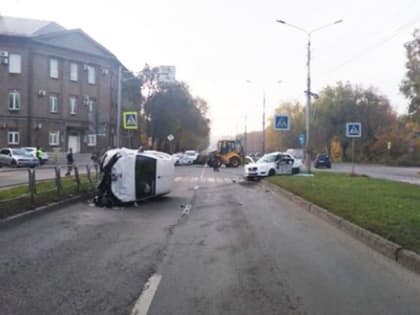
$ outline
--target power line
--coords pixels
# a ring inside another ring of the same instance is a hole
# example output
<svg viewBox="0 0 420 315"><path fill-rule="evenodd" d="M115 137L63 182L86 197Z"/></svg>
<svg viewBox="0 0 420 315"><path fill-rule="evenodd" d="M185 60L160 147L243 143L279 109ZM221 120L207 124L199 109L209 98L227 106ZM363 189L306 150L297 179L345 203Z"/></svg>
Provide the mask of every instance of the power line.
<svg viewBox="0 0 420 315"><path fill-rule="evenodd" d="M384 37L380 41L369 46L364 49L354 56L346 60L337 66L321 74L321 76L327 75L338 70L347 65L357 60L362 58L382 46L389 42L395 38L404 30L412 26L420 21L420 17L416 17L415 19L396 28L391 34Z"/></svg>

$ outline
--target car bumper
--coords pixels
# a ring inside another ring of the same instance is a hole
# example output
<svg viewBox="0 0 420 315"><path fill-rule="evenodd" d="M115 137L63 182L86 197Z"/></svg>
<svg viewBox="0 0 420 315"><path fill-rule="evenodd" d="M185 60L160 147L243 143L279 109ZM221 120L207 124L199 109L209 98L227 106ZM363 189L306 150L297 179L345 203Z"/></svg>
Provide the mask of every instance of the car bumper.
<svg viewBox="0 0 420 315"><path fill-rule="evenodd" d="M32 167L37 166L39 165L39 161L17 161L17 166L22 167Z"/></svg>

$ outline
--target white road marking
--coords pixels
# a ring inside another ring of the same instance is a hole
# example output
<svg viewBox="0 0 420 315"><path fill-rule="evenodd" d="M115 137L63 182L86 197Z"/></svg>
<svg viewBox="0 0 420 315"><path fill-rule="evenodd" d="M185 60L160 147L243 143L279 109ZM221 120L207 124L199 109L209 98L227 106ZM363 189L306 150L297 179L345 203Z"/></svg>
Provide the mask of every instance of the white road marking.
<svg viewBox="0 0 420 315"><path fill-rule="evenodd" d="M224 182L223 178L218 178L220 177L216 178L216 182L219 183L224 183Z"/></svg>
<svg viewBox="0 0 420 315"><path fill-rule="evenodd" d="M196 185L196 187L195 185L193 189L195 190L198 190L200 186L199 185Z"/></svg>
<svg viewBox="0 0 420 315"><path fill-rule="evenodd" d="M183 178L181 177L177 177L173 180L176 182L178 182L182 181Z"/></svg>
<svg viewBox="0 0 420 315"><path fill-rule="evenodd" d="M230 178L225 177L224 180L226 183L232 183L232 179Z"/></svg>
<svg viewBox="0 0 420 315"><path fill-rule="evenodd" d="M213 183L215 182L215 178L211 177L210 177L206 179L208 180L206 181Z"/></svg>
<svg viewBox="0 0 420 315"><path fill-rule="evenodd" d="M200 177L200 181L203 179L205 171L206 171L207 167L206 163L202 169Z"/></svg>
<svg viewBox="0 0 420 315"><path fill-rule="evenodd" d="M131 313L131 315L147 315L150 306L152 302L157 290L161 280L162 276L158 274L153 274L148 280L146 283L140 296L137 300Z"/></svg>
<svg viewBox="0 0 420 315"><path fill-rule="evenodd" d="M191 210L192 206L191 204L187 204L184 209L182 213L182 216L189 215Z"/></svg>
<svg viewBox="0 0 420 315"><path fill-rule="evenodd" d="M193 177L191 180L191 182L198 182L199 178L197 177Z"/></svg>

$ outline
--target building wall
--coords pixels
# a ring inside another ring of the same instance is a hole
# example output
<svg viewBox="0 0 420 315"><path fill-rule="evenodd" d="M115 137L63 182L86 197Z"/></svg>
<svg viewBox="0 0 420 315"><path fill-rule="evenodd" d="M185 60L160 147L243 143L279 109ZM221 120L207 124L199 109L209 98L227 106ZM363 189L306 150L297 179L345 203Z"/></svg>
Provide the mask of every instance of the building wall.
<svg viewBox="0 0 420 315"><path fill-rule="evenodd" d="M68 136L72 134L80 136L80 152L98 152L113 144L113 135L115 128L115 117L114 108L116 92L111 89L116 88L117 70L117 63L116 59L91 55L68 49L55 47L35 42L0 37L0 51L16 52L22 55L22 74L9 74L7 65L0 65L0 147L9 146L7 142L7 130L18 130L20 134L20 146L39 146L49 151L55 150L66 151L68 147ZM21 91L21 111L13 112L8 110L8 92L11 88ZM57 59L59 63L59 79L50 78L49 64L51 58ZM96 84L88 84L88 73L85 69L85 65L94 66L96 74ZM58 113L50 113L49 95L58 95ZM70 80L70 63L78 63L78 81L74 82ZM49 133L60 131L60 140L58 145L54 146L49 144ZM70 114L70 96L75 96L77 100L77 114ZM97 134L97 146L88 146L87 139L89 134ZM93 111L89 112L89 106L85 101L86 97L94 101ZM66 36L66 40L71 41L77 48L78 35L73 42L71 36Z"/></svg>

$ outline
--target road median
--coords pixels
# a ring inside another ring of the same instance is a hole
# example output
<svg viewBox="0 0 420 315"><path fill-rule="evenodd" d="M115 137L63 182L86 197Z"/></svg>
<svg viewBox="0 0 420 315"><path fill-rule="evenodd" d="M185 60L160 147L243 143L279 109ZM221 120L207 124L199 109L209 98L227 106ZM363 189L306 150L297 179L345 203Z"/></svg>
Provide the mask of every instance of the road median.
<svg viewBox="0 0 420 315"><path fill-rule="evenodd" d="M346 174L317 174L313 177L292 177L280 176L269 178L262 182L266 188L287 198L301 207L349 234L384 255L396 261L402 265L420 274L420 229L420 188L414 185L393 182L362 177L354 178Z"/></svg>

